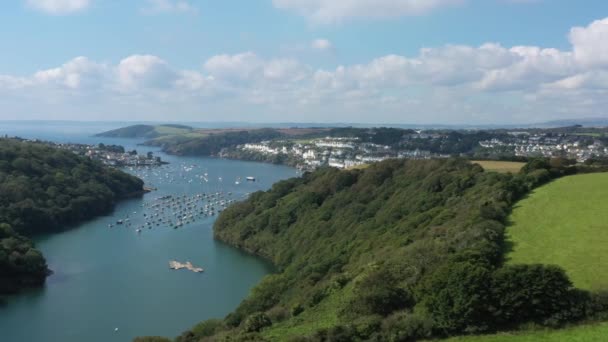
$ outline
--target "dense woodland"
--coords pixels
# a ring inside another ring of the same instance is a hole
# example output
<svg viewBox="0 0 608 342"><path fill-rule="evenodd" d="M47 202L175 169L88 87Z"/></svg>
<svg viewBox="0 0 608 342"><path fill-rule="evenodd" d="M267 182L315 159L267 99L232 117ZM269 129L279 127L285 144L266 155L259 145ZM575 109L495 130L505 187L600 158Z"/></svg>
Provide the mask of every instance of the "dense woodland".
<svg viewBox="0 0 608 342"><path fill-rule="evenodd" d="M580 320L604 317L608 307L608 299L604 296L575 289L563 270L555 266L535 265L507 266L503 264L505 219L515 201L537 186L562 175L598 170L594 168L579 168L564 160L533 160L517 175L486 172L479 166L460 159L417 161L389 160L362 170L323 169L275 184L270 191L253 193L248 200L231 206L220 215L215 225L215 238L271 260L279 269L278 273L266 277L236 309L223 320L212 320L201 323L179 337L176 341L257 341L264 340L297 341L411 341L425 338L498 331L532 324L554 327Z"/></svg>
<svg viewBox="0 0 608 342"><path fill-rule="evenodd" d="M0 139L0 294L14 292L24 287L41 285L49 271L43 256L33 245L29 237L36 234L56 232L79 222L110 211L118 199L142 193L143 183L140 179L76 154L40 143L27 142L17 139Z"/></svg>

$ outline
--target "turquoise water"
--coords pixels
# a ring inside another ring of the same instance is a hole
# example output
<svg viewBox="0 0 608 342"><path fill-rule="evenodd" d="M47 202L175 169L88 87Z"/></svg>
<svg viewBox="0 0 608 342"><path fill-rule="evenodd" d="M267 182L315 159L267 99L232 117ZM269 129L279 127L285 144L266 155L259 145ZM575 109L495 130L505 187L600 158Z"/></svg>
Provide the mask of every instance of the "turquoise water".
<svg viewBox="0 0 608 342"><path fill-rule="evenodd" d="M193 195L201 193L232 192L231 199L244 199L248 193L269 188L276 181L295 176L297 172L291 168L265 164L207 158L189 158L164 155L153 149L137 146L131 140L91 138L89 133L98 131L98 127L78 128L71 127L71 133L62 134L61 127L28 130L22 126L12 127L0 126L0 134L13 134L19 130L21 136L30 138L37 137L56 141L120 143L143 153L152 150L170 163L162 168L145 171L127 170L142 176L147 183L159 189L142 197L121 202L111 214L85 223L65 232L36 238L37 247L42 250L53 272L43 289L30 291L9 298L7 305L0 307L0 329L3 341L11 342L30 341L130 341L134 336L151 335L175 336L202 320L222 317L234 309L260 279L273 270L270 264L212 239L212 224L216 217L203 218L177 229L160 226L137 233L134 228L144 223L142 203L155 203L156 198L167 195ZM199 274L183 270L177 271L168 269L168 260L189 261L206 270ZM107 226L129 216L132 226ZM234 183L240 177L243 181L246 176L254 176L258 181ZM199 177L206 173L207 183Z"/></svg>

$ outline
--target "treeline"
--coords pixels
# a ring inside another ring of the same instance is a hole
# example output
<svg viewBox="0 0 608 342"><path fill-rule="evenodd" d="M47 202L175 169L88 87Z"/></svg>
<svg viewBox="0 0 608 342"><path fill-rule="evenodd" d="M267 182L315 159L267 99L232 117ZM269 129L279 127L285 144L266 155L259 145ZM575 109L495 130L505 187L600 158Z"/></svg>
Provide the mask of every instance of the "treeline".
<svg viewBox="0 0 608 342"><path fill-rule="evenodd" d="M137 178L115 169L104 166L100 163L70 152L39 143L28 142L16 139L0 139L0 294L17 291L24 287L42 284L48 272L45 260L26 236L57 231L79 222L110 211L118 199L137 194L141 194L143 190L143 182Z"/></svg>
<svg viewBox="0 0 608 342"><path fill-rule="evenodd" d="M266 277L236 309L224 319L203 322L178 338L181 342L213 340L248 341L274 340L289 341L413 341L419 339L511 329L530 324L554 326L604 314L608 308L608 298L575 289L563 270L554 266L535 265L507 266L503 265L505 219L516 200L541 184L563 175L598 170L592 166L582 170L564 160L531 160L518 175L486 172L479 166L460 159L418 161L389 160L362 170L323 169L275 184L270 191L253 193L248 200L231 206L220 215L214 226L215 238L269 259L279 268L280 272Z"/></svg>

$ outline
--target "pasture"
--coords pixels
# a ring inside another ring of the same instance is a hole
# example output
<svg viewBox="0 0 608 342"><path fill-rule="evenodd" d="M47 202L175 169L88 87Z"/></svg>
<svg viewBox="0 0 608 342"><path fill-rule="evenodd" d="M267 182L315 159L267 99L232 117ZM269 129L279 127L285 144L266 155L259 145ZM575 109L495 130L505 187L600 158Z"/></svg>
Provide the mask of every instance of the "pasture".
<svg viewBox="0 0 608 342"><path fill-rule="evenodd" d="M513 250L506 255L508 264L529 264L538 263L559 265L566 271L576 287L591 290L608 290L608 172L570 176L558 179L533 191L530 195L516 204L509 219L510 223L506 230L506 238Z"/></svg>

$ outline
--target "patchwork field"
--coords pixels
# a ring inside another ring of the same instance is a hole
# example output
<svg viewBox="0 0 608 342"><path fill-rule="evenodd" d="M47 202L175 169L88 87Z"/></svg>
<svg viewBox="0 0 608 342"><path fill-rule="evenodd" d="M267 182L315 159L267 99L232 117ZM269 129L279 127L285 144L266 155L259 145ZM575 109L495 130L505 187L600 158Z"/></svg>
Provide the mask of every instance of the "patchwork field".
<svg viewBox="0 0 608 342"><path fill-rule="evenodd" d="M512 224L506 229L507 239L512 245L513 251L506 255L509 264L529 264L533 263L556 264L564 268L571 279L577 287L590 290L608 289L608 172L564 177L539 188L526 198L517 203L510 218Z"/></svg>
<svg viewBox="0 0 608 342"><path fill-rule="evenodd" d="M606 341L608 336L608 323L604 323L593 325L585 325L563 330L545 330L521 333L519 334L500 334L469 337L462 337L443 340L445 342L561 342L565 341L572 342L595 342Z"/></svg>
<svg viewBox="0 0 608 342"><path fill-rule="evenodd" d="M507 173L509 172L514 173L518 173L525 163L521 162L499 161L471 161L472 163L477 164L483 167L487 171L491 171L503 173Z"/></svg>

